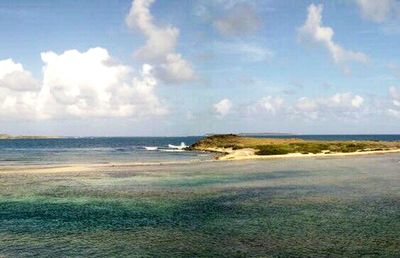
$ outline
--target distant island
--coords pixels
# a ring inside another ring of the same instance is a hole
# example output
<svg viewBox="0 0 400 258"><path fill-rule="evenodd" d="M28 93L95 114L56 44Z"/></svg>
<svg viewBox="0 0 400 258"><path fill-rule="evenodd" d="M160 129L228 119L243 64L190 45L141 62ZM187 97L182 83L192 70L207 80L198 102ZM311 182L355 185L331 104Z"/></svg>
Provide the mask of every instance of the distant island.
<svg viewBox="0 0 400 258"><path fill-rule="evenodd" d="M266 133L241 133L237 134L240 136L253 137L257 137L274 136L290 136L295 134L289 133L280 133L268 132Z"/></svg>
<svg viewBox="0 0 400 258"><path fill-rule="evenodd" d="M240 132L242 133L234 134L235 135L242 136L253 137L257 137L274 136L287 136L296 135L292 133L270 132L257 133L251 132ZM221 134L212 133L208 133L204 135L207 136L212 136L219 135Z"/></svg>
<svg viewBox="0 0 400 258"><path fill-rule="evenodd" d="M190 150L216 152L222 155L217 155L217 159L224 160L259 159L270 157L290 157L313 156L324 156L366 154L396 152L400 152L400 142L372 141L334 141L306 140L294 138L279 139L277 138L267 138L245 137L240 135L230 134L216 135L208 136L191 145L188 149Z"/></svg>
<svg viewBox="0 0 400 258"><path fill-rule="evenodd" d="M0 134L0 140L13 139L54 139L59 138L61 137L51 136L15 136L7 134Z"/></svg>

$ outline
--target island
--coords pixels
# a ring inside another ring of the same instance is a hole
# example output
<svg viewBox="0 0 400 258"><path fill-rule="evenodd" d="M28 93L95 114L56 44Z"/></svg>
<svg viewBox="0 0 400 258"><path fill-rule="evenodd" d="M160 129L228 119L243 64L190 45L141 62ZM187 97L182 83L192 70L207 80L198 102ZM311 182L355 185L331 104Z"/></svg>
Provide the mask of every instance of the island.
<svg viewBox="0 0 400 258"><path fill-rule="evenodd" d="M327 156L350 155L368 154L383 153L400 152L400 142L378 141L332 141L310 140L305 140L297 138L264 138L248 137L232 134L216 135L208 136L191 145L188 150L212 152L217 153L216 159L221 160L263 159L267 158L288 157L317 156Z"/></svg>
<svg viewBox="0 0 400 258"><path fill-rule="evenodd" d="M19 136L15 136L7 134L0 134L0 140L18 139L56 139L61 137L53 136L22 136L24 135Z"/></svg>

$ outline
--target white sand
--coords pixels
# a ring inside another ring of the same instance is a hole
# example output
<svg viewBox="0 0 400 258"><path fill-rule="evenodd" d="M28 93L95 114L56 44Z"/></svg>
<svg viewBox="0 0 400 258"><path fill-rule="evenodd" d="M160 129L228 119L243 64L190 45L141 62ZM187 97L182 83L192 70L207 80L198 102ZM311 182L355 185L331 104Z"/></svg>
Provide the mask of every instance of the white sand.
<svg viewBox="0 0 400 258"><path fill-rule="evenodd" d="M17 174L42 173L46 174L61 173L98 173L98 171L114 169L129 169L134 167L143 166L173 165L180 164L187 164L207 162L207 160L203 161L187 162L156 162L152 163L122 162L117 162L100 164L96 163L80 164L73 164L37 165L10 165L0 166L0 174ZM247 148L235 150L231 148L208 148L204 151L219 153L219 155L215 158L220 161L235 160L260 160L277 159L296 158L319 157L330 158L328 157L369 155L373 155L391 153L400 153L400 149L395 149L379 151L369 151L345 153L329 153L309 154L293 153L281 155L256 155L256 150L251 148ZM214 160L208 160L208 162L212 162Z"/></svg>
<svg viewBox="0 0 400 258"><path fill-rule="evenodd" d="M313 153L306 154L298 153L294 153L279 155L256 155L256 150L251 148L247 148L235 150L231 148L207 148L206 151L217 152L225 155L217 157L218 160L244 160L267 159L288 158L311 157L321 157L344 156L367 155L376 154L395 153L399 153L400 149L385 150L379 151L364 151L345 153L325 153L311 154Z"/></svg>

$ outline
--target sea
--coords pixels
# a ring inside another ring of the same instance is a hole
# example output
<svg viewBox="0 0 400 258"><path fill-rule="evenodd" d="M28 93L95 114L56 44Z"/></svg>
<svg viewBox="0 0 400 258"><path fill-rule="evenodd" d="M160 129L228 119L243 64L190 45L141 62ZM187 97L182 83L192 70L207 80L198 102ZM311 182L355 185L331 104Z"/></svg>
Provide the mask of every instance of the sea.
<svg viewBox="0 0 400 258"><path fill-rule="evenodd" d="M116 163L131 163L144 164L186 162L197 162L209 160L213 159L213 154L201 152L183 150L180 146L189 146L204 137L202 136L188 136L186 137L93 137L71 138L43 139L8 139L0 140L0 165L5 165L56 164L71 163L76 164L97 163L101 164ZM280 138L298 138L308 140L329 140L352 141L366 140L381 141L400 141L400 135L268 135L255 137Z"/></svg>

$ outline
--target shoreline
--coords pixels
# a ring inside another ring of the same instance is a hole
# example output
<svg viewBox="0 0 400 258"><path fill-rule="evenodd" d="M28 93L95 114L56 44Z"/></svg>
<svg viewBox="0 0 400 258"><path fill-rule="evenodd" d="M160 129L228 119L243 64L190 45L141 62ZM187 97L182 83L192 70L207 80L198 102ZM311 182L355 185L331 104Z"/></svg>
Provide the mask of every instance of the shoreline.
<svg viewBox="0 0 400 258"><path fill-rule="evenodd" d="M210 136L202 139L190 146L190 150L205 151L217 153L216 159L221 160L253 160L308 157L326 157L364 155L376 154L395 153L400 152L400 141L393 142L387 141L340 141L318 140L306 140L293 138L287 139L264 138L244 137L233 134L223 134Z"/></svg>
<svg viewBox="0 0 400 258"><path fill-rule="evenodd" d="M377 155L393 153L400 153L400 149L385 150L373 151L362 151L352 152L344 153L346 152L328 153L310 153L306 154L298 153L294 153L275 155L255 155L256 150L251 148L247 148L235 150L231 148L208 148L203 151L217 153L216 160L219 161L224 161L247 160L264 160L275 159L298 158L321 157L341 157L352 156L373 155Z"/></svg>
<svg viewBox="0 0 400 258"><path fill-rule="evenodd" d="M179 161L157 162L122 162L100 163L71 163L49 164L14 164L0 165L0 174L19 173L65 173L88 172L95 172L101 169L124 169L143 167L150 167L182 165L204 164L207 163L220 163L234 161L264 161L282 159L280 160L299 158L334 158L341 157L345 158L350 157L354 157L379 155L400 153L400 149L391 150L375 151L354 152L348 153L334 153L326 154L322 153L314 154L308 154L294 153L279 155L254 155L255 150L250 148L244 149L234 150L227 148L211 148L203 151L216 154L213 159L193 161Z"/></svg>

